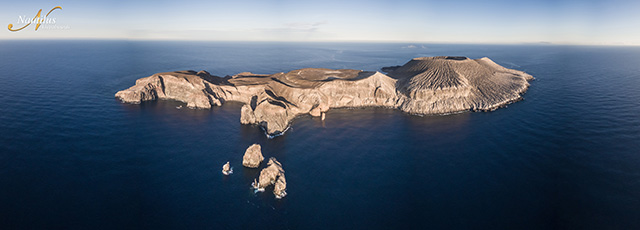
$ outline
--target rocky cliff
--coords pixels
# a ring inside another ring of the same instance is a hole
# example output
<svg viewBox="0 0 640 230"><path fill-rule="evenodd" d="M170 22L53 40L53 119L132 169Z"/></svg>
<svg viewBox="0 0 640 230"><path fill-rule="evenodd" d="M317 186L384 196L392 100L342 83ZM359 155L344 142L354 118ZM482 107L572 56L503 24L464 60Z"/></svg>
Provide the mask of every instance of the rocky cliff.
<svg viewBox="0 0 640 230"><path fill-rule="evenodd" d="M287 195L286 190L286 180L284 174L283 172L283 174L279 176L275 184L273 192L274 194L277 199L280 199Z"/></svg>
<svg viewBox="0 0 640 230"><path fill-rule="evenodd" d="M317 68L308 68L267 75L246 72L223 78L211 75L205 71L180 71L156 74L137 80L135 85L128 89L116 93L115 97L126 103L136 103L160 99L181 101L191 108L209 108L213 106L220 106L227 101L236 101L244 103L241 112L240 123L245 124L257 124L264 128L268 134L273 136L281 134L287 129L294 118L301 115L320 116L331 108L360 107L369 107L373 106L395 108L413 114L442 114L466 111L486 111L493 110L511 102L519 100L528 87L528 83L533 77L521 71L504 68L487 58L471 59L464 57L451 57L444 56L416 58L401 66L382 68L386 73L345 69L338 70Z"/></svg>

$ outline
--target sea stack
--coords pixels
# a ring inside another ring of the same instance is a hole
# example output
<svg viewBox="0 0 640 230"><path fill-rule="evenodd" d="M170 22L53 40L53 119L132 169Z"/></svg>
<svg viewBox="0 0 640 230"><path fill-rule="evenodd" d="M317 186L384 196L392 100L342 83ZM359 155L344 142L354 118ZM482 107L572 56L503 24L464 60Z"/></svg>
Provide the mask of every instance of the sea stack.
<svg viewBox="0 0 640 230"><path fill-rule="evenodd" d="M222 173L225 175L229 175L233 173L233 171L231 167L230 168L230 164L229 162L225 162L227 163L223 165L222 169Z"/></svg>
<svg viewBox="0 0 640 230"><path fill-rule="evenodd" d="M250 168L258 168L260 163L264 160L264 158L261 151L261 146L258 144L254 144L247 148L243 157L243 166Z"/></svg>
<svg viewBox="0 0 640 230"><path fill-rule="evenodd" d="M257 183L257 179L254 178L254 180L251 185L252 185L252 186L256 191L260 191L260 192L264 191L264 188L260 188L258 182Z"/></svg>
<svg viewBox="0 0 640 230"><path fill-rule="evenodd" d="M223 78L212 75L205 71L181 71L161 73L137 80L134 86L116 93L115 97L126 103L139 103L152 100L176 100L186 103L189 108L209 109L213 106L220 106L227 101L236 101L242 103L240 123L261 126L270 138L282 135L289 127L292 120L301 115L319 116L324 120L324 115L329 109L338 108L383 107L398 109L411 114L422 115L455 113L469 111L490 111L521 99L533 77L521 71L504 68L488 58L472 59L465 57L440 56L415 58L401 66L387 67L381 68L384 72L341 69L308 68L273 74L256 74L245 72Z"/></svg>
<svg viewBox="0 0 640 230"><path fill-rule="evenodd" d="M258 181L258 187L261 188L265 188L275 183L279 176L283 176L284 175L284 171L281 164L274 157L270 157L268 164L268 166L261 171L260 174Z"/></svg>

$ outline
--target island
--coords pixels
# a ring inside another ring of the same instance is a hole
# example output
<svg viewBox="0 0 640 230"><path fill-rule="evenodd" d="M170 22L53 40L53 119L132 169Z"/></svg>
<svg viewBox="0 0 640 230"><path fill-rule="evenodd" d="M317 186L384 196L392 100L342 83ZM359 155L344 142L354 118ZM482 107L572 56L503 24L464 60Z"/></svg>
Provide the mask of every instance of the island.
<svg viewBox="0 0 640 230"><path fill-rule="evenodd" d="M176 100L185 103L188 108L206 109L216 106L221 106L228 101L235 101L243 103L240 120L241 124L254 124L263 128L270 137L281 135L288 129L293 119L302 115L310 115L314 117L323 117L328 110L337 108L386 107L417 115L445 114L469 111L490 111L522 99L522 95L528 88L532 76L522 71L502 67L488 58L470 59L466 57L440 56L415 58L401 66L380 68L382 72L345 69L308 68L272 74L256 74L249 72L243 72L232 76L220 77L212 75L205 71L196 72L191 70L160 73L137 80L134 86L116 93L115 97L124 103L138 103L155 100Z"/></svg>

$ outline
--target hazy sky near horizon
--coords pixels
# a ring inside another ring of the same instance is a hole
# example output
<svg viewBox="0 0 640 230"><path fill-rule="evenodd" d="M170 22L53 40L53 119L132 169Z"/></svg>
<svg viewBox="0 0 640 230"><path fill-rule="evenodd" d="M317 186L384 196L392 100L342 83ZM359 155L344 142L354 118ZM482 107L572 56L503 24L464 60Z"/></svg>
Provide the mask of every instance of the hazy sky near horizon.
<svg viewBox="0 0 640 230"><path fill-rule="evenodd" d="M3 6L0 10L0 20L6 27L0 34L0 39L46 39L50 38L107 39L201 40L282 41L371 41L394 42L497 43L533 43L546 42L562 44L619 45L640 45L640 0L532 0L512 1L508 0L480 1L461 0L457 1L403 0L344 1L334 0L312 1L293 1L285 0L271 1L251 0L219 1L169 1L165 0L151 1L75 1L25 0L8 2L3 0ZM12 22L15 28L20 27L19 16L34 17L38 10L43 8L43 15L55 6L62 6L62 10L53 11L49 17L57 19L55 25L69 28L65 29L35 29L35 24L17 32L9 31L6 26Z"/></svg>

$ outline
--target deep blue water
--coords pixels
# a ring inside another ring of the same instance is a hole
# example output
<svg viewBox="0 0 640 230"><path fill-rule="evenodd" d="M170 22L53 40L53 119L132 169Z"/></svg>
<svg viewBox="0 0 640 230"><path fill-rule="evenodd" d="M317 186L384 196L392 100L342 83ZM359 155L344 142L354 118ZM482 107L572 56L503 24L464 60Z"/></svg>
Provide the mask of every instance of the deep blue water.
<svg viewBox="0 0 640 230"><path fill-rule="evenodd" d="M621 47L453 45L419 44L414 49L405 44L167 42L121 41L0 41L0 229L406 229L640 229L640 48ZM259 128L239 124L240 104L230 103L208 110L175 109L179 102L165 101L131 105L118 103L113 94L134 84L135 80L159 72L190 69L205 70L220 76L242 72L273 73L307 67L346 68L369 70L402 64L417 56L456 55L478 58L487 56L505 67L526 71L536 77L523 100L493 112L419 117L384 109L330 110L325 121L301 116L284 136L268 140ZM243 152L252 143L261 143L265 157L276 157L285 167L289 196L277 201L270 190L256 194L248 187L260 171L240 166ZM235 173L225 178L219 171L225 161L231 161Z"/></svg>

